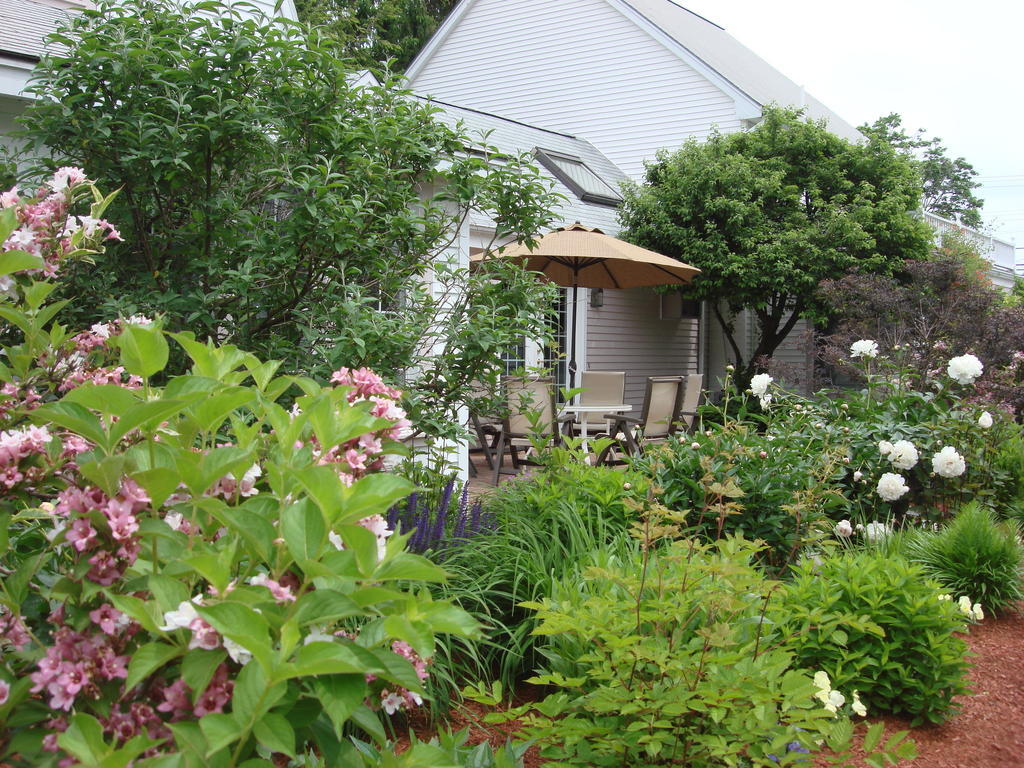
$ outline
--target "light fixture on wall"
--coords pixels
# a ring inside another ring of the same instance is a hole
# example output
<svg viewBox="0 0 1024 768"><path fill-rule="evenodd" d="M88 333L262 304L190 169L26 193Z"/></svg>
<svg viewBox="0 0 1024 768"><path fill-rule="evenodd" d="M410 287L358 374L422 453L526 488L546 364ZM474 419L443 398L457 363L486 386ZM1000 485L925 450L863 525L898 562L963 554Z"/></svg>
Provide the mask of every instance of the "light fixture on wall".
<svg viewBox="0 0 1024 768"><path fill-rule="evenodd" d="M599 308L603 306L604 302L604 292L603 288L595 288L590 290L590 306L594 308Z"/></svg>

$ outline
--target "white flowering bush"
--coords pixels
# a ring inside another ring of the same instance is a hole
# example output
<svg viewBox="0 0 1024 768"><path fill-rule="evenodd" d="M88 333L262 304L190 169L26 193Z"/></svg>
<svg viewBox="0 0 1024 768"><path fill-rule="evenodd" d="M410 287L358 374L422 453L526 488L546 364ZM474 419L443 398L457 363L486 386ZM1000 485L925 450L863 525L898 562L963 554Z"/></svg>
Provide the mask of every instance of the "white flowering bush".
<svg viewBox="0 0 1024 768"><path fill-rule="evenodd" d="M410 590L410 585L442 579L442 572L423 558L403 551L403 538L385 529L383 513L412 489L409 481L380 471L410 427L394 390L369 370L338 370L330 386L276 373L277 366L232 347L199 342L188 333L166 334L157 320L138 317L113 321L73 335L54 320L62 305L46 303L53 275L67 259L84 256L115 230L99 220L104 202L80 172L66 173L38 198L5 193L0 214L0 275L7 282L0 309L7 339L0 362L0 566L5 574L0 591L0 762L24 766L111 765L222 765L321 764L358 764L360 754L346 734L359 732L383 744L382 716L421 704L436 632L473 634L477 624L463 611ZM160 381L169 355L169 338L192 360L191 373ZM72 222L71 209L84 202L91 210Z"/></svg>

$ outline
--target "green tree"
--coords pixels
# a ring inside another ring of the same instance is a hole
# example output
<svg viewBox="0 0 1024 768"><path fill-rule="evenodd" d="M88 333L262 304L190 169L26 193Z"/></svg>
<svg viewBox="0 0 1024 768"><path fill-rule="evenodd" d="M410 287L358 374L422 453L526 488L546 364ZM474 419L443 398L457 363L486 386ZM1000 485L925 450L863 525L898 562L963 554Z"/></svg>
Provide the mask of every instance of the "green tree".
<svg viewBox="0 0 1024 768"><path fill-rule="evenodd" d="M926 138L925 129L919 129L912 135L907 134L902 125L900 114L892 113L878 119L873 123L860 126L859 130L869 137L886 141L902 154L911 159L920 174L923 187L922 205L925 210L975 229L982 226L981 210L984 201L975 195L974 191L982 185L975 180L977 173L973 166L962 157L952 158L939 137Z"/></svg>
<svg viewBox="0 0 1024 768"><path fill-rule="evenodd" d="M283 359L290 370L323 375L340 366L370 366L413 390L413 401L434 412L421 423L447 426L470 380L494 375L500 350L524 335L545 336L544 316L529 310L549 304L547 292L532 276L494 264L510 290L496 296L490 273L473 275L447 263L445 255L472 211L496 220L499 235L523 240L548 226L551 192L527 156L497 156L482 137L468 136L435 120L436 110L386 82L378 87L357 84L353 66L330 41L297 25L249 18L214 2L183 10L172 0L125 0L82 12L57 37L66 50L39 63L32 86L37 98L23 117L27 139L53 154L51 164L79 164L104 187L121 190L108 215L123 223L124 243L113 243L96 261L69 269L64 292L81 298L75 322L85 324L139 311L165 313L167 326Z"/></svg>
<svg viewBox="0 0 1024 768"><path fill-rule="evenodd" d="M300 20L318 28L325 34L333 37L360 66L376 69L382 64L391 61L397 70L402 71L409 64L454 6L456 0L297 0L296 5Z"/></svg>
<svg viewBox="0 0 1024 768"><path fill-rule="evenodd" d="M626 236L634 242L701 268L690 289L693 298L708 301L731 346L741 384L749 380L761 360L770 357L803 314L815 312L814 293L820 280L852 272L892 273L907 258L926 257L931 237L928 227L912 215L919 205L919 184L911 164L883 141L858 146L838 137L793 109L769 108L755 129L728 135L714 134L705 142L690 141L674 153L663 152L647 167L645 184L627 186L620 216ZM754 352L747 358L733 323L734 315L744 308L754 311L760 331Z"/></svg>

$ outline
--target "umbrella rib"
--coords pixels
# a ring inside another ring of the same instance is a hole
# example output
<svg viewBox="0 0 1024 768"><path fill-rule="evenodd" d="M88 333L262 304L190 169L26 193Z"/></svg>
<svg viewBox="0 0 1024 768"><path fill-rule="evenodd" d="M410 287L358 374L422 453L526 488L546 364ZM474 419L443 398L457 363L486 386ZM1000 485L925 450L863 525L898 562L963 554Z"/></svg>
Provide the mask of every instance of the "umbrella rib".
<svg viewBox="0 0 1024 768"><path fill-rule="evenodd" d="M619 282L615 277L609 268L607 262L609 260L603 260L601 264L616 289L621 289L621 286Z"/></svg>
<svg viewBox="0 0 1024 768"><path fill-rule="evenodd" d="M677 279L678 280L682 280L683 278L662 266L648 262L652 266L661 271Z"/></svg>

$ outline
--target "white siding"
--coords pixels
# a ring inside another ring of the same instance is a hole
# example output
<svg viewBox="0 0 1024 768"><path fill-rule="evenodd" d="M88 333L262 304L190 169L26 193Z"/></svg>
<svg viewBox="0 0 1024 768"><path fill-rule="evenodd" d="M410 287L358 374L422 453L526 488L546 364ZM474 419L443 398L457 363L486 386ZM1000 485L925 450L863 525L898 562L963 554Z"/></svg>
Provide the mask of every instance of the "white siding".
<svg viewBox="0 0 1024 768"><path fill-rule="evenodd" d="M626 374L625 402L632 404L637 411L642 406L647 376L683 375L697 371L698 323L696 319L660 319L660 298L649 289L613 290L604 290L604 305L599 308L587 308L587 369L592 370L624 370Z"/></svg>
<svg viewBox="0 0 1024 768"><path fill-rule="evenodd" d="M410 83L416 92L552 129L566 131L588 139L631 177L641 176L643 159L652 159L659 148L675 148L691 137L704 138L714 125L726 133L741 128L733 99L603 0L476 0Z"/></svg>
<svg viewBox="0 0 1024 768"><path fill-rule="evenodd" d="M804 394L809 394L813 384L813 348L809 336L812 327L808 320L801 318L796 323L791 332L775 351L770 368L773 374L787 387Z"/></svg>

